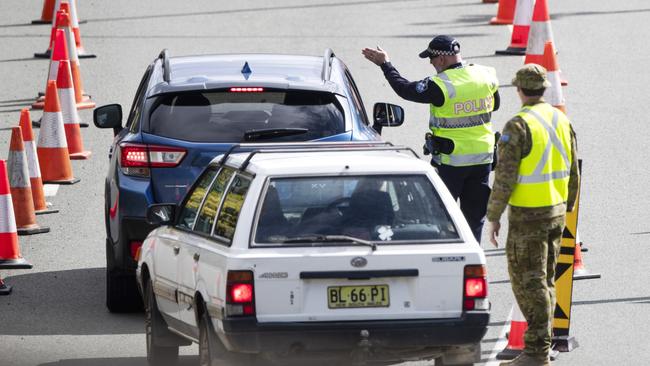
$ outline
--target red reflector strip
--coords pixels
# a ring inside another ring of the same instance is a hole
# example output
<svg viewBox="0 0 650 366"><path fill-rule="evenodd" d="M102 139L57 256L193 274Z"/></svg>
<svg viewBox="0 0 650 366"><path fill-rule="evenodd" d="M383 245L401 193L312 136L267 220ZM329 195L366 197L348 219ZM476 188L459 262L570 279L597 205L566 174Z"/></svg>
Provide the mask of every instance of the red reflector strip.
<svg viewBox="0 0 650 366"><path fill-rule="evenodd" d="M230 87L230 92L263 92L264 90L264 88L260 87L232 87L231 89Z"/></svg>

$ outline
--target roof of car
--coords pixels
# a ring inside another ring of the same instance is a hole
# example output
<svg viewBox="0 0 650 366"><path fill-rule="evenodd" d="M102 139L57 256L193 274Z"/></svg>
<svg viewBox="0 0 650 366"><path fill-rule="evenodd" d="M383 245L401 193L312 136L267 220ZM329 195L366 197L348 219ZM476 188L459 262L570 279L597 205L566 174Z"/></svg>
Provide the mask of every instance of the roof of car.
<svg viewBox="0 0 650 366"><path fill-rule="evenodd" d="M249 164L245 167L247 171L257 175L268 176L277 176L315 174L374 174L381 173L385 174L402 173L425 173L433 169L429 163L417 158L407 150L367 150L341 149L326 151L307 151L260 153L251 158ZM227 164L239 168L243 165L251 153L236 153L229 156ZM219 162L221 157L216 157L215 162Z"/></svg>
<svg viewBox="0 0 650 366"><path fill-rule="evenodd" d="M215 55L169 57L170 73L170 82L164 82L162 68L158 67L154 70L153 85L150 95L188 90L215 89L234 86L247 86L270 87L285 89L302 89L338 92L338 85L332 82L323 80L322 75L324 57L313 56L266 54L221 54Z"/></svg>

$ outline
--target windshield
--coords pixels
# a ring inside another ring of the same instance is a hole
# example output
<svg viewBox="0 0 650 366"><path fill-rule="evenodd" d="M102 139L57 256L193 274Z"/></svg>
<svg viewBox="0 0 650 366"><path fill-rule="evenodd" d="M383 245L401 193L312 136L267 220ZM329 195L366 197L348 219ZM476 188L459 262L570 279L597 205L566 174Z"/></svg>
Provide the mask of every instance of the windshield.
<svg viewBox="0 0 650 366"><path fill-rule="evenodd" d="M330 245L334 242L343 243L350 240L329 240L342 236L384 244L395 244L460 239L457 230L429 179L424 175L374 175L370 176L280 178L270 179L258 216L255 235L255 245L296 246Z"/></svg>
<svg viewBox="0 0 650 366"><path fill-rule="evenodd" d="M345 119L341 106L333 93L298 90L269 90L250 92L232 92L228 89L219 91L196 91L162 95L155 100L149 120L148 132L160 136L195 142L206 142L223 143L247 141L268 141L277 142L314 140L345 132Z"/></svg>

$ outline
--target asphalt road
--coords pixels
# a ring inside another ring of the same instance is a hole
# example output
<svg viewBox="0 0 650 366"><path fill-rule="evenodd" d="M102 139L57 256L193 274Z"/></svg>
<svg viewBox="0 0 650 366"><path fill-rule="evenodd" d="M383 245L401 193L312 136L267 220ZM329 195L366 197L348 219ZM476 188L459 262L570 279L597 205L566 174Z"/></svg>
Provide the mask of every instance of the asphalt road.
<svg viewBox="0 0 650 366"><path fill-rule="evenodd" d="M501 109L493 115L498 130L519 109L519 102L509 80L523 63L523 57L496 57L493 52L509 45L509 27L487 25L497 7L477 0L418 0L250 1L172 1L80 0L79 16L89 22L80 27L85 48L99 58L80 61L86 90L98 104L119 103L128 109L145 66L165 47L174 55L250 52L321 55L328 46L349 66L369 111L375 102L392 102L406 107L405 126L385 131L385 139L420 150L428 118L428 106L400 100L389 87L378 68L361 57L362 47L381 45L404 76L416 81L434 73L430 65L417 57L433 35L445 33L458 37L465 60L496 67L501 84ZM600 0L549 1L560 66L569 84L564 90L568 113L578 134L580 156L584 161L580 224L580 238L591 249L584 257L588 270L603 274L600 280L575 282L571 332L581 345L575 351L561 354L555 365L647 365L650 361L648 334L650 300L646 259L650 258L648 209L650 173L648 169L647 97L650 27L647 23L650 10L647 0L608 1ZM94 152L90 160L73 162L74 174L82 180L77 185L60 187L56 195L48 198L61 213L38 217L39 224L51 227L51 233L19 238L23 255L34 264L33 270L1 272L14 289L13 295L0 298L0 364L4 366L22 365L61 366L146 365L142 314L113 315L104 308L104 262L103 185L112 133L92 127L83 130L85 146ZM0 4L0 129L17 124L19 108L30 103L46 82L48 61L31 58L33 53L45 51L50 27L27 25L41 14L42 1L3 0ZM513 303L502 249L492 249L484 237L488 262L493 313L491 327L483 343L483 359L489 364ZM196 364L196 347L184 349L183 365ZM0 150L8 150L8 131L0 130ZM92 112L81 111L82 120L92 124Z"/></svg>

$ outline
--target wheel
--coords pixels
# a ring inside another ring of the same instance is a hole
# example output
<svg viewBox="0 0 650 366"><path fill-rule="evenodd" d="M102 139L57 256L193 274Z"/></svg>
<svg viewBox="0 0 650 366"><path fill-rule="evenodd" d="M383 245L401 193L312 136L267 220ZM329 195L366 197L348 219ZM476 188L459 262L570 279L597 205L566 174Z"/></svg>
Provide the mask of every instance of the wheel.
<svg viewBox="0 0 650 366"><path fill-rule="evenodd" d="M211 320L205 308L201 313L199 325L199 366L248 366L259 365L256 355L242 354L228 351L218 338L212 326Z"/></svg>
<svg viewBox="0 0 650 366"><path fill-rule="evenodd" d="M108 238L106 240L106 305L110 312L117 313L142 311L143 307L142 299L138 291L135 275L126 275L115 270L113 248L112 244Z"/></svg>
<svg viewBox="0 0 650 366"><path fill-rule="evenodd" d="M228 352L218 338L212 327L210 318L206 310L203 310L201 314L199 326L199 366L220 366L226 364L223 360Z"/></svg>
<svg viewBox="0 0 650 366"><path fill-rule="evenodd" d="M145 315L145 324L146 340L147 360L150 366L160 366L173 365L177 363L178 359L179 345L170 345L162 346L157 343L158 339L163 337L170 333L163 318L158 309L151 282L148 280L145 286L145 296L146 300Z"/></svg>

